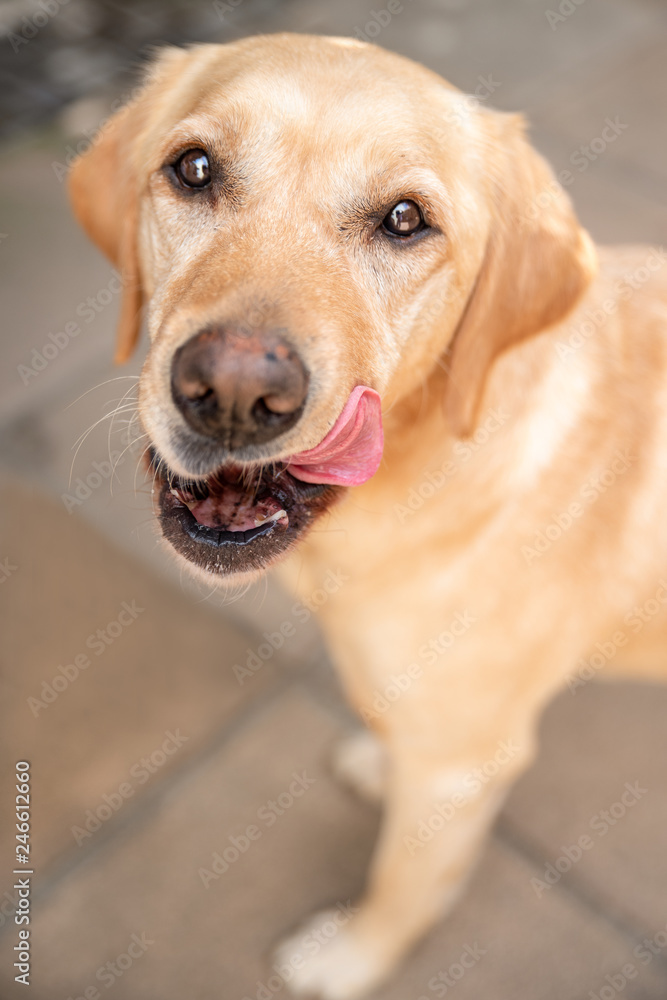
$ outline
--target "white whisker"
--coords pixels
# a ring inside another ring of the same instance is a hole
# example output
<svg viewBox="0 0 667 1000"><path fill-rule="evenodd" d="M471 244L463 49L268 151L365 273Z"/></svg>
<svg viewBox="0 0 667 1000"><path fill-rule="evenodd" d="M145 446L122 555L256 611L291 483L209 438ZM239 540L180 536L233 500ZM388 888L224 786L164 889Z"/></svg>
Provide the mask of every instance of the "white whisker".
<svg viewBox="0 0 667 1000"><path fill-rule="evenodd" d="M139 375L124 375L108 379L90 388L65 407L65 409L68 409L79 401L85 396L91 392L115 381L123 379L133 379L137 383L139 379Z"/></svg>
<svg viewBox="0 0 667 1000"><path fill-rule="evenodd" d="M129 404L120 410L115 410L111 413L106 414L91 425L80 437L72 447L76 449L71 464L69 479L69 485L70 487L76 459L81 448L90 434L95 428L118 412L133 410L135 409L135 404Z"/></svg>

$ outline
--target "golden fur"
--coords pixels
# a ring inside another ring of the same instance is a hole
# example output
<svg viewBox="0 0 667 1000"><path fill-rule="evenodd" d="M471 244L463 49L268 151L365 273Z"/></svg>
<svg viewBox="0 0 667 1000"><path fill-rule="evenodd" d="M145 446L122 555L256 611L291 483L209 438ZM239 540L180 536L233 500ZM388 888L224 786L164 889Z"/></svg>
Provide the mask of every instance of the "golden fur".
<svg viewBox="0 0 667 1000"><path fill-rule="evenodd" d="M354 488L287 561L284 574L307 597L333 568L348 578L322 609L321 622L351 702L380 740L388 756L383 827L359 913L295 973L290 987L332 1000L359 996L386 977L411 944L454 901L508 787L531 760L538 712L571 675L578 660L619 631L627 638L600 674L664 675L665 614L661 611L634 636L624 623L630 610L658 593L667 555L667 359L665 351L667 276L661 247L596 251L543 159L526 142L521 119L481 108L425 68L377 48L351 40L282 35L162 52L137 100L119 114L72 171L71 194L80 222L126 276L117 359L127 359L139 335L141 302L147 303L151 348L139 385L142 422L162 457L181 472L166 431L178 418L169 393L170 358L193 333L220 316L255 311L267 322L288 326L313 376L305 417L265 457L282 457L311 448L325 436L355 384L369 385L382 394L386 442L382 466L370 483ZM229 159L229 196L204 210L178 199L160 169L170 153L202 143ZM367 211L411 196L426 202L434 234L410 247L383 246L371 237ZM413 844L438 802L451 804L451 817L428 843ZM499 754L506 745L496 775L474 790L470 775ZM279 954L288 962L296 946L288 943ZM385 697L398 676L400 697Z"/></svg>

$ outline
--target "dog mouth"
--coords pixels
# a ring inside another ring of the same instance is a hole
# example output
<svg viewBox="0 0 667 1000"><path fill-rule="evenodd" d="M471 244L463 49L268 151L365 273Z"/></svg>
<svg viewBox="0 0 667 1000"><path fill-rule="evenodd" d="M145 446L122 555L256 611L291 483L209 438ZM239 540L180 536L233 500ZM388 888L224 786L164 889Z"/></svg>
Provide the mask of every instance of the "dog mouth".
<svg viewBox="0 0 667 1000"><path fill-rule="evenodd" d="M292 455L282 464L268 462L249 465L227 462L206 476L186 479L169 470L154 450L148 452L149 471L154 476L158 515L164 537L183 557L208 573L224 576L266 569L301 539L319 517L344 495L348 487L363 484L374 475L380 465L383 443L380 395L370 387L361 385L353 388L340 414L324 438L312 448Z"/></svg>
<svg viewBox="0 0 667 1000"><path fill-rule="evenodd" d="M337 485L302 482L290 474L284 465L243 466L230 463L222 466L204 478L186 479L170 471L153 450L149 455L149 471L153 475L157 514L164 537L180 555L204 571L220 576L263 570L288 552L306 533L320 516L342 497L346 488Z"/></svg>

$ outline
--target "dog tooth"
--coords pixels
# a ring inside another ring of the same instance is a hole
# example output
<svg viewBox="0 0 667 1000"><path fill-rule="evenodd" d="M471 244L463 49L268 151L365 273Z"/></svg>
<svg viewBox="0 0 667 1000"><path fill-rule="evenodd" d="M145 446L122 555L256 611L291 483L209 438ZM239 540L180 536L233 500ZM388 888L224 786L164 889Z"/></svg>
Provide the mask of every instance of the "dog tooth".
<svg viewBox="0 0 667 1000"><path fill-rule="evenodd" d="M286 510L280 510L265 518L255 518L255 525L256 527L267 523L271 521L281 520L283 517L287 517Z"/></svg>
<svg viewBox="0 0 667 1000"><path fill-rule="evenodd" d="M196 499L190 500L185 500L178 490L173 487L170 492L180 503L184 505L190 510L200 502Z"/></svg>

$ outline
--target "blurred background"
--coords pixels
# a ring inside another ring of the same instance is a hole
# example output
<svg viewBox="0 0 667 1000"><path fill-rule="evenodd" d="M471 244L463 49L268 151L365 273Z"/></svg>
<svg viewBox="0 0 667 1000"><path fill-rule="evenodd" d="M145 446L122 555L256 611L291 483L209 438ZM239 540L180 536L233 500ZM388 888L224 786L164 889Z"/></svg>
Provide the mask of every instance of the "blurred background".
<svg viewBox="0 0 667 1000"><path fill-rule="evenodd" d="M256 32L294 31L364 37L425 63L463 89L501 109L527 112L534 142L558 170L570 170L569 191L584 223L599 242L640 241L660 249L667 240L665 97L667 90L667 6L660 0L408 0L389 17L385 1L245 0L210 2L7 0L0 6L0 284L2 291L2 368L0 374L0 591L2 654L0 814L9 818L0 832L0 989L3 999L27 995L14 981L14 761L32 764L32 996L37 1000L157 1000L268 1000L288 993L268 957L275 942L315 908L352 900L360 892L379 816L331 780L328 761L333 742L356 726L334 680L315 624L272 580L232 603L182 579L159 545L146 484L127 436L141 356L121 370L111 365L119 285L112 269L77 228L67 206L65 183L70 163L136 85L137 73L156 44L232 40ZM667 725L667 688L588 683L563 694L544 716L539 760L512 793L463 902L416 950L394 981L377 995L385 1000L455 995L460 1000L562 1000L572 998L663 1000L667 994ZM312 781L298 797L288 790L304 771ZM468 970L459 962L467 948L478 956ZM590 834L594 847L577 853L576 844ZM252 842L244 834L252 823L262 835Z"/></svg>

